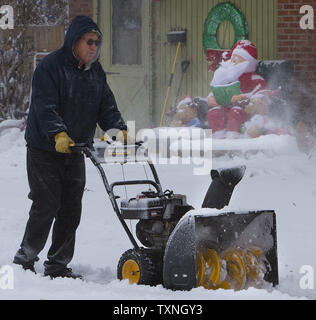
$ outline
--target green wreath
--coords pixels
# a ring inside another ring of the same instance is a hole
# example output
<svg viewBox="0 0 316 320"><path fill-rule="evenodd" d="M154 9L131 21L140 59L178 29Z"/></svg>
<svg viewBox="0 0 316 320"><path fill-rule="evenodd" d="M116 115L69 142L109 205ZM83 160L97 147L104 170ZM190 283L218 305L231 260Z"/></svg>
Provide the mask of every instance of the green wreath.
<svg viewBox="0 0 316 320"><path fill-rule="evenodd" d="M206 19L204 24L203 39L203 44L204 50L209 49L222 49L219 45L217 41L217 30L220 24L225 20L227 20L232 23L234 29L235 35L234 44L240 40L244 40L248 38L248 25L241 11L235 6L229 2L220 3L213 7L213 8L209 13Z"/></svg>

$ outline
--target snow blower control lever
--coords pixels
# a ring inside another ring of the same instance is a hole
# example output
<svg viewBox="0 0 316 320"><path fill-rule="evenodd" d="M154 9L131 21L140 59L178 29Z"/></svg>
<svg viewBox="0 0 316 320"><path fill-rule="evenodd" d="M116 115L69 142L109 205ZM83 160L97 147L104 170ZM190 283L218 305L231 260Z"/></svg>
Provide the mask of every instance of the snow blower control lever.
<svg viewBox="0 0 316 320"><path fill-rule="evenodd" d="M75 152L84 153L98 169L114 210L129 238L133 247L122 254L117 267L117 279L127 279L131 283L150 285L162 284L166 288L176 290L189 290L196 287L201 286L207 289L231 289L238 290L250 287L265 288L266 284L278 285L278 271L276 229L276 216L273 210L240 211L234 212L223 209L229 204L234 188L242 179L246 169L244 166L220 169L211 171L212 181L207 191L201 208L195 209L187 203L185 194L177 194L170 190L163 191L154 165L147 159L147 163L150 167L153 179L118 181L109 184L100 157L85 144L76 144L71 148ZM134 197L120 200L120 207L117 201L120 197L114 194L115 186L150 185L154 188L139 193ZM136 239L124 220L136 220ZM124 165L128 160L124 159L120 164ZM132 146L123 146L127 148Z"/></svg>

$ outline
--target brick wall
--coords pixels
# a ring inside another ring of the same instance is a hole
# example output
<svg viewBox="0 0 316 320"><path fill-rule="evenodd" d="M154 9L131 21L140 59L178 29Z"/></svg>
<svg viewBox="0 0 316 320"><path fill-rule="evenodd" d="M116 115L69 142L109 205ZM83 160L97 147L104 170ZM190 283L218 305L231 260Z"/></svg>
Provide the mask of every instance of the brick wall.
<svg viewBox="0 0 316 320"><path fill-rule="evenodd" d="M300 8L304 5L309 5L313 7L314 11L314 22L316 22L316 0L278 0L277 33L277 59L291 60L294 65L294 76L291 81L292 85L291 95L290 99L294 113L294 118L298 121L302 120L306 123L312 123L313 127L316 123L316 45L316 27L314 24L314 29L301 29L300 25L300 21L304 14L300 14Z"/></svg>
<svg viewBox="0 0 316 320"><path fill-rule="evenodd" d="M316 84L316 29L312 30L307 29L305 30L300 28L300 21L303 14L300 14L300 9L302 5L311 5L316 15L316 0L278 0L277 44L277 49L278 59L285 59L293 61L294 65L295 76L305 82L312 82ZM316 21L315 16L314 19Z"/></svg>
<svg viewBox="0 0 316 320"><path fill-rule="evenodd" d="M69 20L71 21L75 16L80 15L86 15L92 17L93 17L93 0L69 0Z"/></svg>

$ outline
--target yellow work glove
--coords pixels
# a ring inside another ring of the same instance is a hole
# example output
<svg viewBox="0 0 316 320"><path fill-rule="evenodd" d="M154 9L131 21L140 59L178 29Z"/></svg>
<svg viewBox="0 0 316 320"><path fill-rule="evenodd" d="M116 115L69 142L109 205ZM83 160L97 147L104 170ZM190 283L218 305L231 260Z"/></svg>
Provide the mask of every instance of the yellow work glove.
<svg viewBox="0 0 316 320"><path fill-rule="evenodd" d="M69 137L67 133L63 131L56 134L54 138L55 140L55 148L57 152L64 153L71 153L70 146L74 146L75 144L73 140Z"/></svg>
<svg viewBox="0 0 316 320"><path fill-rule="evenodd" d="M108 142L110 140L108 135L105 133L100 139L101 141Z"/></svg>
<svg viewBox="0 0 316 320"><path fill-rule="evenodd" d="M135 140L131 137L129 136L127 131L126 130L122 130L117 134L116 139L121 142L121 143L125 145L130 144L135 144Z"/></svg>

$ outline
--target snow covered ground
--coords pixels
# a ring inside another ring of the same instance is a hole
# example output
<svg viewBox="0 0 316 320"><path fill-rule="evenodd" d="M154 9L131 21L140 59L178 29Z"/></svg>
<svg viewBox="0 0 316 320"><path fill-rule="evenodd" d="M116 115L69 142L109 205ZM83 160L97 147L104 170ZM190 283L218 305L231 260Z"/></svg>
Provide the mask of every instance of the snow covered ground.
<svg viewBox="0 0 316 320"><path fill-rule="evenodd" d="M23 134L17 129L12 129L0 135L0 266L8 265L12 267L14 278L13 289L0 289L0 300L13 299L53 299L160 300L217 300L250 299L261 300L316 299L316 289L302 289L300 285L303 275L299 273L302 266L310 265L310 270L316 267L316 253L315 249L316 237L315 229L316 223L316 170L314 157L309 159L303 154L298 152L294 139L287 137L267 137L275 152L281 144L283 152L259 153L242 157L225 156L212 159L214 168L245 164L247 168L244 178L235 189L230 205L234 208L253 209L275 209L277 216L277 224L279 275L279 285L275 288L261 290L252 288L240 291L226 290L209 291L202 288L196 288L188 292L178 292L165 289L161 286L155 287L131 285L126 281L116 280L116 267L121 254L132 246L111 207L100 178L94 166L87 159L87 182L83 202L83 210L81 222L78 230L75 255L70 266L74 271L81 272L87 280L59 279L52 280L42 276L43 265L51 238L40 256L40 260L36 265L37 275L12 264L12 259L21 242L31 203L27 197L28 191L25 164L25 145ZM193 165L156 165L164 189L171 189L178 193L186 194L188 202L196 208L200 207L211 180L209 175L193 175ZM122 170L120 165L107 165L105 168L110 180L122 180ZM143 166L127 165L125 171L125 179L132 179L144 174ZM133 192L128 191L128 196L134 196ZM284 148L285 138L288 148ZM119 191L124 195L125 189Z"/></svg>

